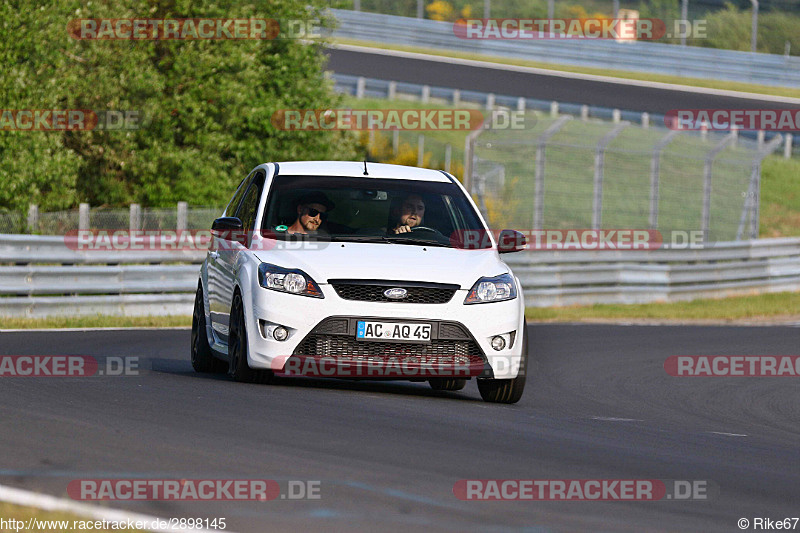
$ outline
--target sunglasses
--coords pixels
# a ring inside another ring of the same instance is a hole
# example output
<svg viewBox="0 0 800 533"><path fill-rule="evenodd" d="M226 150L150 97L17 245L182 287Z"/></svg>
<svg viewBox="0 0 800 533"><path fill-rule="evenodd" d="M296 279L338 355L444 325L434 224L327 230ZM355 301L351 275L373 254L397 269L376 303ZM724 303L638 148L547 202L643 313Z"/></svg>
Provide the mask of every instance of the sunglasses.
<svg viewBox="0 0 800 533"><path fill-rule="evenodd" d="M329 213L320 211L314 208L307 208L307 215L312 218L317 216L318 215L319 215L321 220L323 221L327 220L328 216L328 214Z"/></svg>

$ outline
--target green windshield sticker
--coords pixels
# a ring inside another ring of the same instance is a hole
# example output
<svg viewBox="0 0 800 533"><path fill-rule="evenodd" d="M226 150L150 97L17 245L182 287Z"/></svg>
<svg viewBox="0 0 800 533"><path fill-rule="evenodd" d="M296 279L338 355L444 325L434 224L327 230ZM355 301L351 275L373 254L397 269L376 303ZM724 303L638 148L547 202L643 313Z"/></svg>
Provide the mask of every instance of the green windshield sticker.
<svg viewBox="0 0 800 533"><path fill-rule="evenodd" d="M288 226L284 225L279 225L275 227L275 229L276 231L283 232L287 230L288 230Z"/></svg>

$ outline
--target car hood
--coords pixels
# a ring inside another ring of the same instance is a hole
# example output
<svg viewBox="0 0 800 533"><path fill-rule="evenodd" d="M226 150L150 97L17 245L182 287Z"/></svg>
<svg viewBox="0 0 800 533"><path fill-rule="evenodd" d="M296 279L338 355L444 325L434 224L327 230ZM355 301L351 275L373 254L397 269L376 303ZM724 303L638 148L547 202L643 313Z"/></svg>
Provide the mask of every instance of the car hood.
<svg viewBox="0 0 800 533"><path fill-rule="evenodd" d="M382 279L396 281L413 281L458 284L462 289L470 289L480 277L498 275L510 271L494 249L471 250L398 244L334 242L323 242L318 249L292 250L259 250L253 252L260 261L286 268L298 268L306 272L318 283L325 284L331 279Z"/></svg>

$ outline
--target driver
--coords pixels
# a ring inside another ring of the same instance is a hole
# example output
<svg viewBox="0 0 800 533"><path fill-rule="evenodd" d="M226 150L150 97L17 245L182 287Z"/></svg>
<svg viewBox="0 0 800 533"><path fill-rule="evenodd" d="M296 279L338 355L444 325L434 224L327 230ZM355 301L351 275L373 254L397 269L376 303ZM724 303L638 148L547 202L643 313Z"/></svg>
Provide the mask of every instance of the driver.
<svg viewBox="0 0 800 533"><path fill-rule="evenodd" d="M398 211L394 214L397 222L391 230L395 234L405 233L410 232L413 228L421 225L425 212L425 203L420 195L414 194L409 194L403 201Z"/></svg>

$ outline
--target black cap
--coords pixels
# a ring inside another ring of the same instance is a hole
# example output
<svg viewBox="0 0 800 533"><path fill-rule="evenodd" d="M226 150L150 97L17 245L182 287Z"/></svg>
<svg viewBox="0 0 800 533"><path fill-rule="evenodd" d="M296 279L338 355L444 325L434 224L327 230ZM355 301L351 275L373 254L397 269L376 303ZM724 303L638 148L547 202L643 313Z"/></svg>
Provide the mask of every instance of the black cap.
<svg viewBox="0 0 800 533"><path fill-rule="evenodd" d="M316 203L325 206L328 211L334 210L335 205L332 201L328 199L326 195L320 192L316 191L309 193L305 194L298 199L297 205L307 205Z"/></svg>

